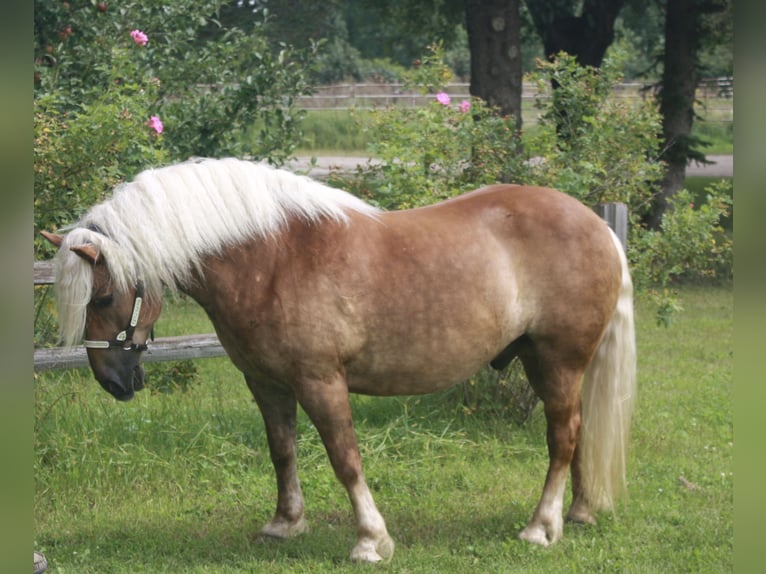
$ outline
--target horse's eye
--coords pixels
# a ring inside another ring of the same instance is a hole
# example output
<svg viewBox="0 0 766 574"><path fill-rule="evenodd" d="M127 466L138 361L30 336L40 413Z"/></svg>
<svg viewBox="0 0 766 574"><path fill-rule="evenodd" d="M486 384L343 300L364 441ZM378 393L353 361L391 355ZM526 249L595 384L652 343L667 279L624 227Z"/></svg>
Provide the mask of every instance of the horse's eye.
<svg viewBox="0 0 766 574"><path fill-rule="evenodd" d="M113 294L103 296L99 297L93 299L92 302L96 307L100 308L104 308L108 307L113 303L114 299Z"/></svg>

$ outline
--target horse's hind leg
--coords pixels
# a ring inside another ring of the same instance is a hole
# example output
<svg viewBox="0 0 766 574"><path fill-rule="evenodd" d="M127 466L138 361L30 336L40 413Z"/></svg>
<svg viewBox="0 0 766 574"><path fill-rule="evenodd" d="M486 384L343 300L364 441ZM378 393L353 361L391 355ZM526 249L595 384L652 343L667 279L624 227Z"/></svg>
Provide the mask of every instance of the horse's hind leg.
<svg viewBox="0 0 766 574"><path fill-rule="evenodd" d="M549 466L541 498L528 525L519 535L521 539L546 546L559 540L563 534L563 502L567 475L574 456L580 429L580 388L583 370L564 367L548 361L543 362L535 353L524 353L521 357L530 382L542 400L547 421L547 442L549 454Z"/></svg>
<svg viewBox="0 0 766 574"><path fill-rule="evenodd" d="M268 385L247 378L247 382L264 419L271 458L276 474L278 494L277 508L274 517L261 530L262 535L274 538L288 538L296 536L308 530L308 526L304 517L304 503L297 472L296 421L297 401L291 388Z"/></svg>
<svg viewBox="0 0 766 574"><path fill-rule="evenodd" d="M361 460L353 424L347 387L344 377L339 374L329 380L315 381L303 381L298 385L297 392L300 404L311 419L321 436L336 475L346 489L354 510L357 522L357 541L351 553L351 560L363 562L377 562L390 559L394 551L394 544L387 531L384 519L378 511L363 475Z"/></svg>
<svg viewBox="0 0 766 574"><path fill-rule="evenodd" d="M582 469L580 453L581 453L581 446L578 442L571 465L572 487L572 503L566 517L567 520L580 523L595 524L596 520L590 509L583 484L584 480Z"/></svg>

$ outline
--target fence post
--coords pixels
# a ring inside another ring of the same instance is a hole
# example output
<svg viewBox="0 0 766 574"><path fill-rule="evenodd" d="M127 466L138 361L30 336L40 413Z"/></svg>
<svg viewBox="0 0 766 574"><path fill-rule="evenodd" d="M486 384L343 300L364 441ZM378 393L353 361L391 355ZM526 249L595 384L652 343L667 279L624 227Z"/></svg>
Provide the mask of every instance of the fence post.
<svg viewBox="0 0 766 574"><path fill-rule="evenodd" d="M627 249L628 213L628 209L626 204L617 202L611 202L609 203L601 203L596 206L595 210L607 223L615 233L622 244L624 250Z"/></svg>

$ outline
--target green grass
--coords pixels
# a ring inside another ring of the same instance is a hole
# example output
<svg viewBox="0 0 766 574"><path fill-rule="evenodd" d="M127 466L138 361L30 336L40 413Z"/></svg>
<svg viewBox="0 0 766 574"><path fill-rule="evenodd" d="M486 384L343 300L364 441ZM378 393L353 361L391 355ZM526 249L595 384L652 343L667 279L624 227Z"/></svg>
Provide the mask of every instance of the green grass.
<svg viewBox="0 0 766 574"><path fill-rule="evenodd" d="M733 149L734 127L734 122L698 121L693 124L692 134L701 139L706 144L700 150L707 155L732 155L734 151Z"/></svg>
<svg viewBox="0 0 766 574"><path fill-rule="evenodd" d="M308 110L302 125L304 136L296 155L332 155L336 154L353 155L365 154L368 148L369 136L363 129L364 120L369 118L370 111L361 110ZM728 121L728 114L721 115L719 108L730 110L731 101L722 101L710 104L710 108L697 110L705 119L699 119L694 122L692 133L710 144L701 150L708 155L729 155L733 153L733 122ZM534 132L537 117L540 111L535 108L533 102L525 100L522 107L525 132Z"/></svg>
<svg viewBox="0 0 766 574"><path fill-rule="evenodd" d="M303 139L296 153L301 156L311 154L318 155L339 154L350 155L363 154L367 149L369 137L362 127L364 119L370 116L370 112L363 110L309 110L306 115L301 125L304 134Z"/></svg>
<svg viewBox="0 0 766 574"><path fill-rule="evenodd" d="M683 288L678 295L684 308L669 329L655 327L653 303L638 297L639 397L629 465L629 501L614 515L602 515L597 526L566 525L563 541L545 550L516 540L537 502L547 462L543 417L539 407L524 428L498 418L463 414L450 391L426 397L377 398L354 397L353 408L368 481L398 547L392 563L380 570L395 572L731 572L733 564L732 290L728 288ZM163 394L140 393L132 403L119 404L101 390L87 371L45 373L35 382L35 548L47 553L51 573L109 573L359 572L347 559L355 536L352 515L345 493L335 479L317 434L303 415L299 420L299 466L312 531L295 541L263 544L252 536L274 511L275 487L262 424L239 373L223 358L197 361L201 381L185 393ZM194 303L183 299L169 305L156 327L162 336L204 331L209 324Z"/></svg>

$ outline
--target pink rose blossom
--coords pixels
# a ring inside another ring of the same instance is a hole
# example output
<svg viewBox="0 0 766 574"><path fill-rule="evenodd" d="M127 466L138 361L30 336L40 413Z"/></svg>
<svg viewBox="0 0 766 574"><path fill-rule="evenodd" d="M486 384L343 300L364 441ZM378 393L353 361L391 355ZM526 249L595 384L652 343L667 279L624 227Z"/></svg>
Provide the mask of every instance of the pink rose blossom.
<svg viewBox="0 0 766 574"><path fill-rule="evenodd" d="M446 106L450 104L450 97L447 93L443 92L439 92L441 93L436 94L436 98L437 102L445 106Z"/></svg>
<svg viewBox="0 0 766 574"><path fill-rule="evenodd" d="M158 134L162 133L164 128L162 122L158 116L152 115L147 123L150 127L152 129Z"/></svg>
<svg viewBox="0 0 766 574"><path fill-rule="evenodd" d="M136 28L135 30L131 31L130 34L131 37L135 43L141 46L145 46L148 42L148 38L146 34Z"/></svg>
<svg viewBox="0 0 766 574"><path fill-rule="evenodd" d="M459 105L459 111L463 113L469 112L471 105L470 101L467 100L463 100Z"/></svg>

